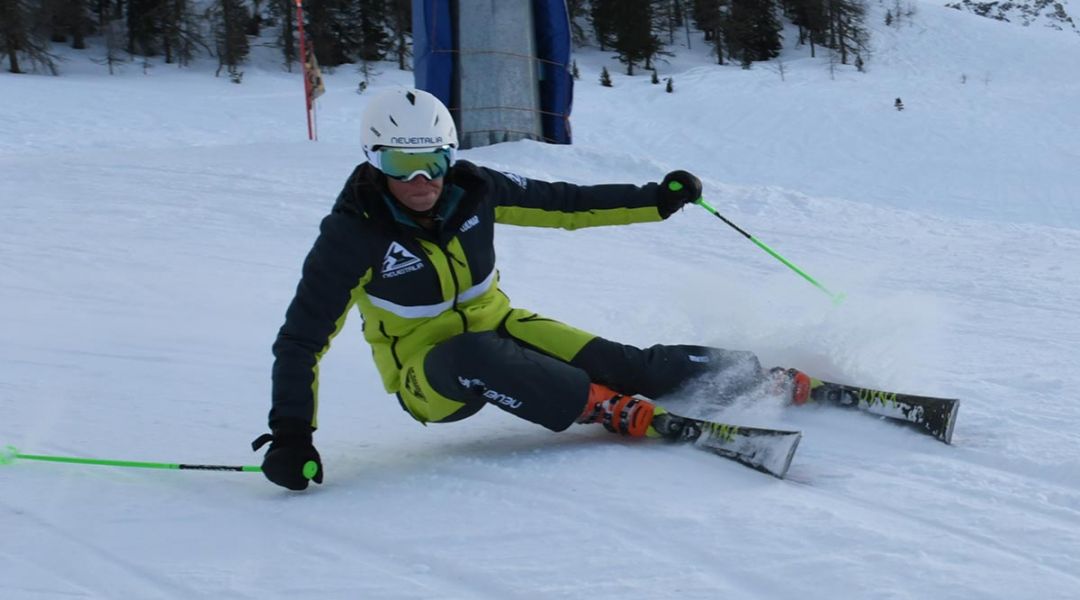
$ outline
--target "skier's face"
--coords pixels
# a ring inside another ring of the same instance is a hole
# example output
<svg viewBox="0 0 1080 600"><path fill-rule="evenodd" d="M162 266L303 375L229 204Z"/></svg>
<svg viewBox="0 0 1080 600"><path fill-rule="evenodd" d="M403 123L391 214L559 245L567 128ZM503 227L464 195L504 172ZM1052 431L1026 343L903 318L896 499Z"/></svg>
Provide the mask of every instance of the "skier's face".
<svg viewBox="0 0 1080 600"><path fill-rule="evenodd" d="M401 181L387 177L387 182L390 191L399 202L413 211L424 212L431 209L437 201L442 191L444 181L442 177L431 179L423 175L419 175L408 181Z"/></svg>

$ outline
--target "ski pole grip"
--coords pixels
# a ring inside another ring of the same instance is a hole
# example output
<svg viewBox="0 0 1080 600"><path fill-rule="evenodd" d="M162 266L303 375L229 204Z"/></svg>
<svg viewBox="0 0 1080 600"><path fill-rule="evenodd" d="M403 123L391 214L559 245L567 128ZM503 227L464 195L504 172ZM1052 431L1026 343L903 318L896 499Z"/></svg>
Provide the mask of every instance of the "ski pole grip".
<svg viewBox="0 0 1080 600"><path fill-rule="evenodd" d="M681 191L685 187L680 182L676 181L671 181L668 185L668 189L673 192ZM697 198L699 199L692 201L700 204L703 202L702 198ZM704 206L715 213L715 209L714 209L705 205Z"/></svg>

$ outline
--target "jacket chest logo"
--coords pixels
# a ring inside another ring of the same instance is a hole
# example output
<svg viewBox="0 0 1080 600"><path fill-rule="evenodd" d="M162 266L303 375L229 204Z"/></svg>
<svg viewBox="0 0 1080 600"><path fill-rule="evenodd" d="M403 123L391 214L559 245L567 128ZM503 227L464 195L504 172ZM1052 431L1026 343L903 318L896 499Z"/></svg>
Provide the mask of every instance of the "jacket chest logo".
<svg viewBox="0 0 1080 600"><path fill-rule="evenodd" d="M463 223L459 230L462 233L466 232L479 224L479 215L474 215Z"/></svg>
<svg viewBox="0 0 1080 600"><path fill-rule="evenodd" d="M382 276L385 278L392 278L424 268L424 264L421 259L416 256L399 243L395 241L391 243L384 257L382 265Z"/></svg>

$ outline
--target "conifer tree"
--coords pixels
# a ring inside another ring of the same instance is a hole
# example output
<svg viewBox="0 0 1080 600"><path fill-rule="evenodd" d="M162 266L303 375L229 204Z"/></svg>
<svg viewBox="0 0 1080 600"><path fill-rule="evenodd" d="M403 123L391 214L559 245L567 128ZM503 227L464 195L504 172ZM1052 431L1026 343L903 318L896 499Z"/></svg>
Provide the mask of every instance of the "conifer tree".
<svg viewBox="0 0 1080 600"><path fill-rule="evenodd" d="M47 69L54 75L58 74L55 61L56 57L49 52L49 41L47 36L43 33L46 29L42 21L45 16L39 3L31 0L2 0L0 4L0 50L7 59L9 73L24 73L20 60L24 59L30 62L33 70L43 67Z"/></svg>
<svg viewBox="0 0 1080 600"><path fill-rule="evenodd" d="M116 66L123 62L122 48L124 44L125 35L123 21L119 18L111 18L106 21L102 31L105 45L106 54L104 58L94 61L100 64L105 64L110 75L114 75Z"/></svg>
<svg viewBox="0 0 1080 600"><path fill-rule="evenodd" d="M612 81L609 73L605 66L603 68L600 77L600 82L602 86L607 87L613 87Z"/></svg>
<svg viewBox="0 0 1080 600"><path fill-rule="evenodd" d="M727 43L730 55L736 57L744 68L748 68L753 61L764 61L777 57L782 46L780 34L781 27L777 14L777 8L773 0L732 0L730 18L726 21Z"/></svg>
<svg viewBox="0 0 1080 600"><path fill-rule="evenodd" d="M865 6L861 0L826 0L826 8L829 26L828 38L830 47L838 54L840 63L846 65L856 58L866 53L868 49L868 32L865 26Z"/></svg>
<svg viewBox="0 0 1080 600"><path fill-rule="evenodd" d="M246 28L246 35L254 37L258 37L261 33L263 21L263 10L262 6L265 0L250 0L251 4L250 14Z"/></svg>
<svg viewBox="0 0 1080 600"><path fill-rule="evenodd" d="M170 64L177 63L182 66L187 66L194 58L199 48L205 49L206 45L202 33L203 20L196 12L197 8L193 0L164 0L163 5L165 12L161 21L161 39L165 62Z"/></svg>
<svg viewBox="0 0 1080 600"><path fill-rule="evenodd" d="M571 30L572 42L575 47L580 47L586 45L587 40L587 36L584 30L579 23L579 17L589 18L589 12L590 8L588 0L566 0L566 6Z"/></svg>
<svg viewBox="0 0 1080 600"><path fill-rule="evenodd" d="M23 2L6 2L0 2L0 47L8 61L8 71L17 74L22 72L19 62L20 53L27 47L30 35L28 25L29 15L25 14Z"/></svg>
<svg viewBox="0 0 1080 600"><path fill-rule="evenodd" d="M660 40L653 34L652 25L651 0L622 0L622 8L614 22L615 34L612 44L619 60L627 65L627 75L634 75L634 65L639 62L644 62L647 66L651 59L661 49Z"/></svg>
<svg viewBox="0 0 1080 600"><path fill-rule="evenodd" d="M127 49L128 53L133 55L154 56L160 52L160 43L161 26L159 20L164 11L162 7L163 0L127 0L127 10L126 14L128 38ZM220 4L215 10L220 12Z"/></svg>
<svg viewBox="0 0 1080 600"><path fill-rule="evenodd" d="M349 63L355 62L361 53L363 42L360 19L362 14L361 5L349 0L308 0L304 2L305 20L305 32L320 65L329 68Z"/></svg>
<svg viewBox="0 0 1080 600"><path fill-rule="evenodd" d="M216 7L215 34L219 64L218 73L225 68L233 82L240 83L243 73L239 69L247 57L250 49L246 34L249 15L247 9L242 0L220 0Z"/></svg>
<svg viewBox="0 0 1080 600"><path fill-rule="evenodd" d="M297 60L298 54L296 35L297 25L295 21L296 10L294 0L271 0L268 11L272 19L279 24L277 40L277 45L281 48L286 69L292 73L293 62Z"/></svg>
<svg viewBox="0 0 1080 600"><path fill-rule="evenodd" d="M360 36L356 59L363 61L378 61L384 58L391 47L391 43L385 25L385 0L352 0Z"/></svg>
<svg viewBox="0 0 1080 600"><path fill-rule="evenodd" d="M812 57L816 57L816 46L823 44L828 26L825 5L826 0L784 0L785 12L798 28L800 45L809 43Z"/></svg>
<svg viewBox="0 0 1080 600"><path fill-rule="evenodd" d="M705 33L705 41L711 43L719 65L724 63L725 46L723 36L723 27L729 0L692 0L691 9L691 14L697 28Z"/></svg>
<svg viewBox="0 0 1080 600"><path fill-rule="evenodd" d="M667 39L667 44L673 44L675 31L679 25L677 18L677 5L675 0L651 0L651 12L653 20L653 28L654 32L658 37Z"/></svg>
<svg viewBox="0 0 1080 600"><path fill-rule="evenodd" d="M52 42L61 43L66 43L71 36L71 47L75 49L86 49L85 39L87 32L91 29L93 24L89 17L86 0L53 0L49 2L41 2L41 10L51 13L50 17L52 29L50 38Z"/></svg>
<svg viewBox="0 0 1080 600"><path fill-rule="evenodd" d="M612 46L616 34L615 31L616 27L615 22L618 17L620 0L591 0L589 12L589 19L601 51L603 51Z"/></svg>
<svg viewBox="0 0 1080 600"><path fill-rule="evenodd" d="M412 17L412 0L389 0L389 16L388 25L391 37L390 52L396 59L400 70L408 70L408 59L411 55Z"/></svg>

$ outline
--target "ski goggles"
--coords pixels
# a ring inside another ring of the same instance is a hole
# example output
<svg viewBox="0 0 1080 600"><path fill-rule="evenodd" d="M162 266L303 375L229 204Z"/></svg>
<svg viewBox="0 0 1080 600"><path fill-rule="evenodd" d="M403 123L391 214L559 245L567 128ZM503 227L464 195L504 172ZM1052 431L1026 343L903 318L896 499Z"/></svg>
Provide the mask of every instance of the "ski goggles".
<svg viewBox="0 0 1080 600"><path fill-rule="evenodd" d="M388 177L401 181L409 181L419 175L423 175L431 179L437 179L445 176L456 159L456 150L449 145L433 149L409 150L398 148L383 147L368 153L368 161L376 168Z"/></svg>

